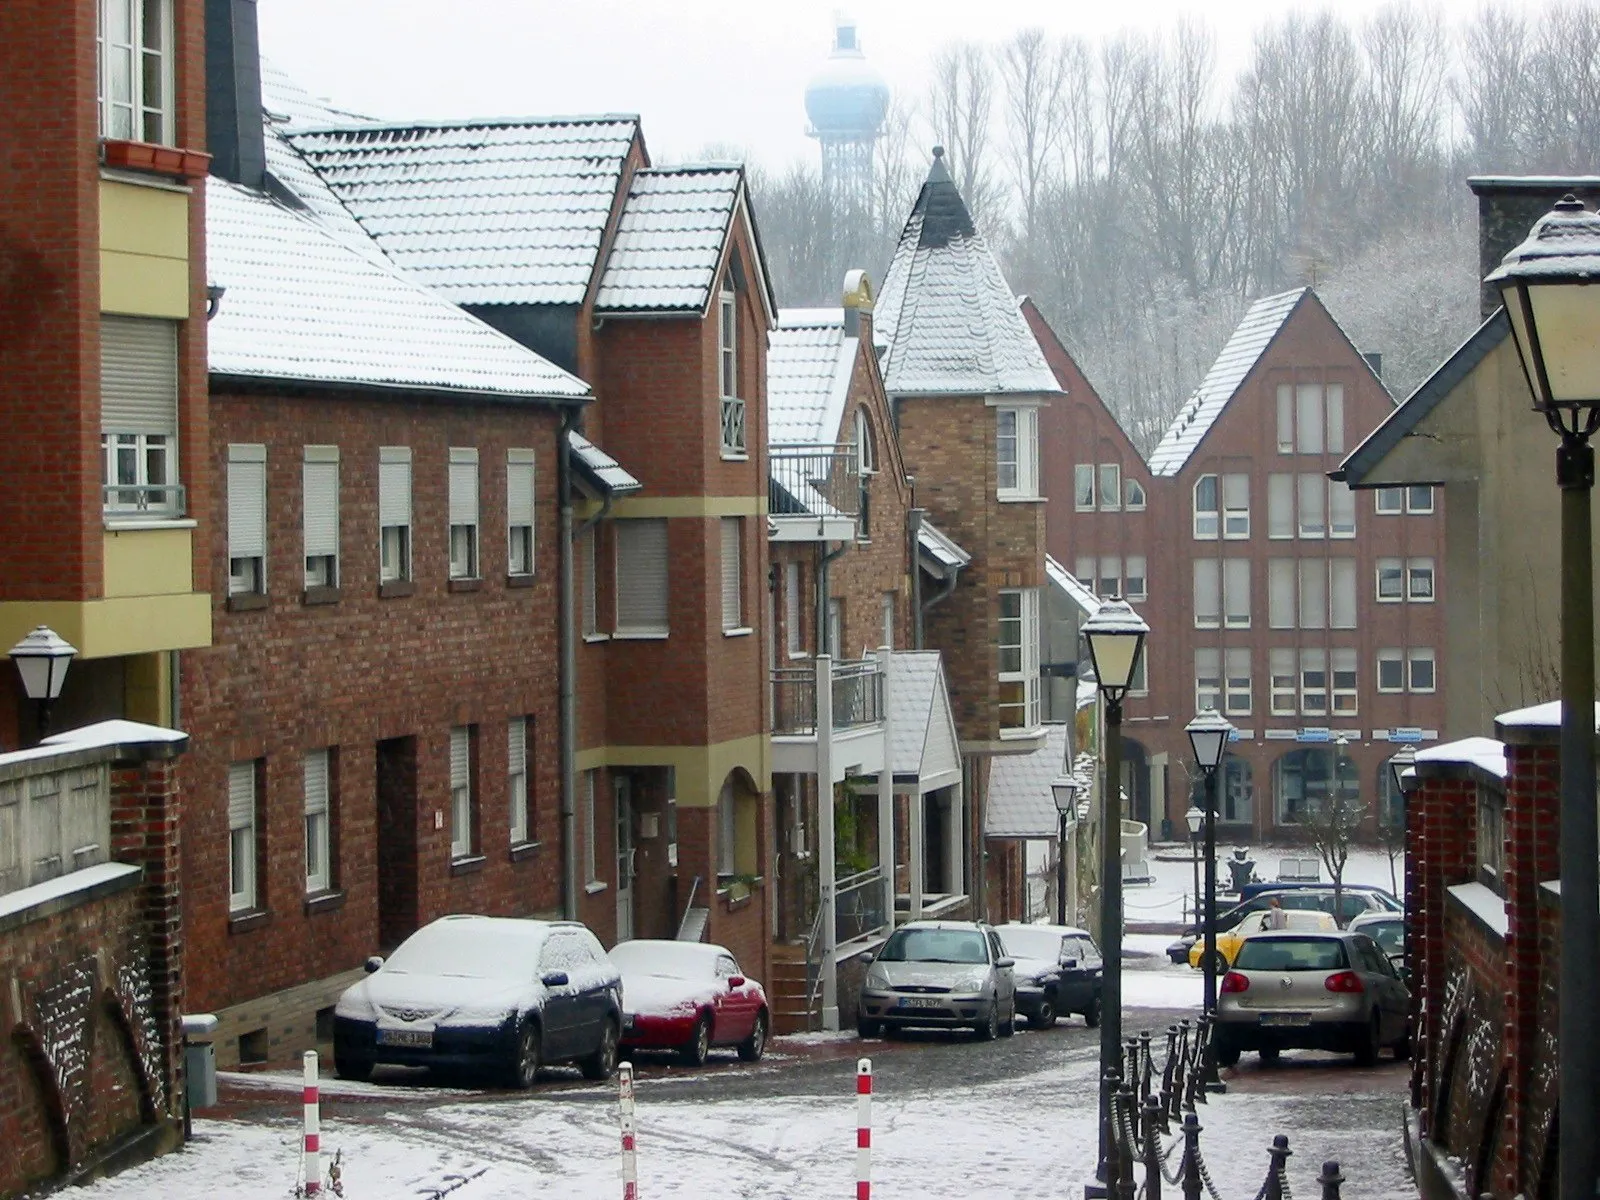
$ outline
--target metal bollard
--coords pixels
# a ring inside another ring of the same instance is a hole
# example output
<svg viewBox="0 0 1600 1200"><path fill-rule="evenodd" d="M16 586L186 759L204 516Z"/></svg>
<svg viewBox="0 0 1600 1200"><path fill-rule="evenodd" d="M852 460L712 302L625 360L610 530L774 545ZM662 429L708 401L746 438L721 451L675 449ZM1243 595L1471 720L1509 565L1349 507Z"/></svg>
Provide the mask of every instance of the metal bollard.
<svg viewBox="0 0 1600 1200"><path fill-rule="evenodd" d="M1139 1157L1139 1135L1138 1126L1140 1115L1135 1099L1132 1079L1123 1082L1118 1094L1118 1098L1123 1119L1121 1123L1123 1130L1131 1134L1133 1140L1125 1144L1121 1153L1121 1165L1117 1194L1118 1200L1136 1200L1136 1185L1134 1177L1134 1163Z"/></svg>
<svg viewBox="0 0 1600 1200"><path fill-rule="evenodd" d="M1184 1113L1182 1132L1185 1141L1183 1161L1182 1189L1184 1200L1202 1200L1204 1184L1200 1169L1199 1137L1202 1127L1195 1112Z"/></svg>
<svg viewBox="0 0 1600 1200"><path fill-rule="evenodd" d="M1209 1014L1202 1014L1197 1021L1191 1066L1191 1076L1194 1081L1194 1086L1192 1090L1193 1103L1208 1103L1207 1093L1205 1085L1205 1066L1208 1050L1211 1018Z"/></svg>
<svg viewBox="0 0 1600 1200"><path fill-rule="evenodd" d="M322 1180L320 1146L320 1097L318 1073L318 1055L316 1051L306 1051L303 1055L303 1123L304 1193L305 1197L320 1196L322 1192Z"/></svg>
<svg viewBox="0 0 1600 1200"><path fill-rule="evenodd" d="M1144 1101L1144 1115L1145 1137L1143 1148L1144 1170L1145 1174L1143 1192L1145 1200L1161 1200L1161 1190L1163 1182L1160 1137L1157 1127L1160 1113L1159 1102L1155 1096L1147 1094Z"/></svg>
<svg viewBox="0 0 1600 1200"><path fill-rule="evenodd" d="M636 1141L636 1115L633 1068L630 1061L618 1064L619 1101L622 1159L623 1200L637 1200L638 1192Z"/></svg>
<svg viewBox="0 0 1600 1200"><path fill-rule="evenodd" d="M1284 1200L1284 1188L1287 1160L1291 1153L1286 1135L1280 1134L1274 1137L1271 1149L1269 1170L1264 1189L1265 1200Z"/></svg>
<svg viewBox="0 0 1600 1200"><path fill-rule="evenodd" d="M1177 1101L1177 1092L1173 1082L1177 1066L1177 1051L1178 1029L1177 1024L1169 1025L1167 1057L1163 1072L1161 1094L1165 1111L1164 1123L1169 1130L1171 1121L1179 1119L1181 1114Z"/></svg>
<svg viewBox="0 0 1600 1200"><path fill-rule="evenodd" d="M1101 1133L1104 1147L1105 1185L1105 1197L1118 1196L1119 1174L1121 1163L1116 1120L1120 1079L1118 1072L1112 1067L1106 1071L1102 1079L1102 1088L1105 1099L1104 1124Z"/></svg>
<svg viewBox="0 0 1600 1200"><path fill-rule="evenodd" d="M870 1200L871 1184L871 1128L872 1066L870 1058L863 1058L858 1061L857 1076L857 1113L858 1119L857 1142L857 1177L856 1192L857 1200Z"/></svg>
<svg viewBox="0 0 1600 1200"><path fill-rule="evenodd" d="M1321 1194L1322 1200L1341 1200L1341 1186L1345 1179L1341 1172L1337 1159L1324 1162L1321 1176L1318 1181L1321 1186Z"/></svg>
<svg viewBox="0 0 1600 1200"><path fill-rule="evenodd" d="M1142 1030L1139 1035L1142 1070L1140 1091L1142 1096L1150 1096L1152 1089L1153 1065L1151 1050L1152 1035L1149 1030Z"/></svg>

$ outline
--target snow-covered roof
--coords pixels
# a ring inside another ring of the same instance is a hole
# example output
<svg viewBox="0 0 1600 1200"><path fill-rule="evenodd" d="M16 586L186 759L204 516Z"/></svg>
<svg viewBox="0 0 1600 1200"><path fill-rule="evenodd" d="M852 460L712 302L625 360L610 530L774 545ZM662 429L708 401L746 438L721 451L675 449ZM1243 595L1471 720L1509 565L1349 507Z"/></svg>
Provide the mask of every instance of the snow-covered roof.
<svg viewBox="0 0 1600 1200"><path fill-rule="evenodd" d="M888 694L891 768L895 776L916 778L923 792L958 782L961 768L958 737L942 668L942 659L939 651L896 651L891 655Z"/></svg>
<svg viewBox="0 0 1600 1200"><path fill-rule="evenodd" d="M1480 919L1486 926L1502 937L1507 936L1509 924L1505 900L1486 885L1476 882L1471 882L1447 887L1446 892Z"/></svg>
<svg viewBox="0 0 1600 1200"><path fill-rule="evenodd" d="M1505 778L1507 771L1503 742L1492 738L1476 736L1425 748L1416 752L1415 759L1416 763L1433 762L1475 766L1499 778Z"/></svg>
<svg viewBox="0 0 1600 1200"><path fill-rule="evenodd" d="M1064 568L1056 559L1046 555L1046 574L1051 584L1060 590L1087 616L1092 616L1102 605L1102 601L1095 593Z"/></svg>
<svg viewBox="0 0 1600 1200"><path fill-rule="evenodd" d="M1301 288L1258 300L1252 304L1197 389L1182 407L1148 461L1152 475L1172 477L1181 471L1225 407L1238 390L1309 289Z"/></svg>
<svg viewBox="0 0 1600 1200"><path fill-rule="evenodd" d="M971 563L971 555L924 517L918 533L919 552L938 565L943 573L961 569Z"/></svg>
<svg viewBox="0 0 1600 1200"><path fill-rule="evenodd" d="M294 79L275 65L266 55L260 58L260 75L264 111L276 122L288 128L320 128L381 123L375 118L334 107L327 98L315 97Z"/></svg>
<svg viewBox="0 0 1600 1200"><path fill-rule="evenodd" d="M998 755L991 758L984 835L993 838L1052 838L1057 836L1059 819L1050 784L1064 773L1068 734L1067 725L1058 723L1045 725L1045 743L1031 753L1016 755Z"/></svg>
<svg viewBox="0 0 1600 1200"><path fill-rule="evenodd" d="M595 307L601 312L679 311L700 312L705 309L742 188L742 169L736 165L717 164L640 170L633 177L601 281Z"/></svg>
<svg viewBox="0 0 1600 1200"><path fill-rule="evenodd" d="M642 487L640 481L619 464L616 459L574 430L568 430L569 445L574 459L581 472L586 472L597 487L614 495L618 495L636 491Z"/></svg>
<svg viewBox="0 0 1600 1200"><path fill-rule="evenodd" d="M1556 700L1503 713L1496 717L1496 724L1500 726L1524 728L1559 728L1561 721L1561 701ZM1600 701L1595 706L1596 730L1600 733Z"/></svg>
<svg viewBox="0 0 1600 1200"><path fill-rule="evenodd" d="M579 304L594 272L626 157L638 131L638 118L629 114L414 123L341 123L341 128L288 128L285 135L385 252L426 286L457 304Z"/></svg>
<svg viewBox="0 0 1600 1200"><path fill-rule="evenodd" d="M227 290L207 333L210 372L215 375L515 397L576 398L590 395L589 385L434 294L381 258L356 246L308 212L293 211L275 200L221 179L209 179L206 205L208 278Z"/></svg>
<svg viewBox="0 0 1600 1200"><path fill-rule="evenodd" d="M767 363L768 445L833 443L837 437L842 423L860 339L845 336L843 308L780 309L777 326L769 333Z"/></svg>
<svg viewBox="0 0 1600 1200"><path fill-rule="evenodd" d="M975 228L963 199L936 149L934 162L902 233L874 310L874 332L887 349L883 364L885 386L890 395L1061 395L1061 389L985 239Z"/></svg>

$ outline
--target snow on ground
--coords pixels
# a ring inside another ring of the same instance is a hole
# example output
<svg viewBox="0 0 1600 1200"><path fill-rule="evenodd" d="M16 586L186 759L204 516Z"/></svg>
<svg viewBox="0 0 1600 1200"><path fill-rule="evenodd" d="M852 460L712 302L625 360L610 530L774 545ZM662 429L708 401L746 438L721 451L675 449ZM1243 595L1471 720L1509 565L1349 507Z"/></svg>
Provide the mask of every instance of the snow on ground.
<svg viewBox="0 0 1600 1200"><path fill-rule="evenodd" d="M1131 927L1149 923L1176 923L1191 918L1194 910L1194 869L1185 844L1160 844L1151 847L1150 863L1155 879L1151 884L1130 884L1124 887L1125 918ZM1384 850L1359 847L1351 849L1344 875L1344 881L1392 889L1389 858ZM1315 857L1315 852L1304 847L1251 846L1250 855L1256 863L1256 875L1266 882L1276 878L1281 857ZM1219 886L1228 879L1224 861L1231 853L1231 847L1219 846ZM1395 861L1396 881L1404 889L1404 858ZM1323 881L1331 885L1331 879L1323 868Z"/></svg>

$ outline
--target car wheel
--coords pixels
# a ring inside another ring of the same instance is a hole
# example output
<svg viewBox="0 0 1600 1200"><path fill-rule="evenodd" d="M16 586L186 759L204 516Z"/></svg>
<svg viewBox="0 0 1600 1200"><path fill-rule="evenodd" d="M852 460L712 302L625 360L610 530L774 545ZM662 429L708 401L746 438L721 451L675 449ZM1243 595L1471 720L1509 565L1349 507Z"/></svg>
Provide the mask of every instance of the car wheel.
<svg viewBox="0 0 1600 1200"><path fill-rule="evenodd" d="M1212 973L1219 978L1228 972L1230 965L1226 956L1221 950L1209 951ZM1202 959L1201 969L1204 970L1204 959Z"/></svg>
<svg viewBox="0 0 1600 1200"><path fill-rule="evenodd" d="M1029 1019L1030 1028L1037 1030L1044 1030L1054 1026L1057 1016L1054 1002L1047 997L1042 1000L1038 1009Z"/></svg>
<svg viewBox="0 0 1600 1200"><path fill-rule="evenodd" d="M608 1079L616 1070L618 1059L619 1036L616 1022L608 1017L604 1023L600 1044L592 1054L580 1062L580 1068L585 1078L597 1081Z"/></svg>
<svg viewBox="0 0 1600 1200"><path fill-rule="evenodd" d="M1000 1026L998 1001L995 997L987 1007L986 1016L975 1025L974 1031L979 1041L994 1041L999 1035Z"/></svg>
<svg viewBox="0 0 1600 1200"><path fill-rule="evenodd" d="M531 1088L535 1084L541 1061L542 1052L540 1031L536 1022L529 1020L523 1023L518 1035L514 1058L510 1066L509 1079L511 1086L520 1090Z"/></svg>
<svg viewBox="0 0 1600 1200"><path fill-rule="evenodd" d="M362 1082L370 1079L374 1065L371 1059L348 1054L342 1054L335 1050L335 1073L342 1080Z"/></svg>
<svg viewBox="0 0 1600 1200"><path fill-rule="evenodd" d="M696 1023L690 1038L680 1049L680 1059L686 1065L698 1067L704 1065L708 1057L711 1038L711 1019L709 1013L702 1013Z"/></svg>
<svg viewBox="0 0 1600 1200"><path fill-rule="evenodd" d="M758 1013L755 1023L749 1036L737 1045L737 1054L742 1061L751 1062L759 1061L763 1056L766 1045L768 1018L764 1010Z"/></svg>
<svg viewBox="0 0 1600 1200"><path fill-rule="evenodd" d="M1016 1028L1016 1008L1014 998L1005 1017L999 1021L998 1031L999 1037L1009 1037L1014 1036Z"/></svg>
<svg viewBox="0 0 1600 1200"><path fill-rule="evenodd" d="M1102 1003L1100 995L1096 994L1092 998L1087 1009L1083 1014L1086 1027L1091 1028L1098 1028L1101 1022Z"/></svg>
<svg viewBox="0 0 1600 1200"><path fill-rule="evenodd" d="M1376 1061L1381 1045L1380 1025L1378 1013L1374 1012L1361 1040L1355 1051L1355 1060L1358 1065L1371 1067Z"/></svg>
<svg viewBox="0 0 1600 1200"><path fill-rule="evenodd" d="M868 1039L879 1037L885 1031L881 1022L862 1016L858 1016L857 1025L858 1037Z"/></svg>
<svg viewBox="0 0 1600 1200"><path fill-rule="evenodd" d="M1218 1036L1214 1043L1215 1054L1218 1065L1222 1067L1232 1067L1237 1065L1241 1056L1241 1048L1230 1040Z"/></svg>
<svg viewBox="0 0 1600 1200"><path fill-rule="evenodd" d="M1272 1066L1278 1064L1280 1057L1280 1048L1276 1046L1263 1046L1257 1051L1261 1062L1264 1066Z"/></svg>

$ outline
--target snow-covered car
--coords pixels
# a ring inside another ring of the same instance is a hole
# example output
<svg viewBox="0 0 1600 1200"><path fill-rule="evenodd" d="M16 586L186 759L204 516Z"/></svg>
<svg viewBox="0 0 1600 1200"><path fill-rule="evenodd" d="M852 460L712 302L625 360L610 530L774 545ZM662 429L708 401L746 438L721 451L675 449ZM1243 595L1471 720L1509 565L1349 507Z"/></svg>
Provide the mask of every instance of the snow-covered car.
<svg viewBox="0 0 1600 1200"><path fill-rule="evenodd" d="M914 1026L972 1029L984 1041L1014 1033L1017 1008L1013 972L1014 960L1005 953L997 932L986 924L967 921L917 921L899 927L883 942L867 969L859 995L857 1026L861 1038L873 1037L884 1030Z"/></svg>
<svg viewBox="0 0 1600 1200"><path fill-rule="evenodd" d="M440 918L412 934L387 958L368 959L369 976L344 991L335 1007L334 1036L335 1069L342 1079L366 1079L377 1063L491 1071L516 1088L531 1087L543 1063L577 1063L587 1078L605 1079L615 1071L622 1025L621 977L592 933L581 923L458 915Z"/></svg>
<svg viewBox="0 0 1600 1200"><path fill-rule="evenodd" d="M763 985L745 975L731 952L718 945L680 941L639 939L619 943L609 954L622 976L625 999L622 1045L634 1049L675 1051L685 1063L702 1066L713 1046L732 1046L743 1061L758 1061L764 1052L772 1017Z"/></svg>
<svg viewBox="0 0 1600 1200"><path fill-rule="evenodd" d="M1082 929L1059 925L1011 923L997 929L1003 948L1014 961L1013 970L1017 1010L1034 1029L1050 1028L1061 1014L1082 1013L1089 1028L1099 1025L1103 968L1102 958L1090 934Z"/></svg>

